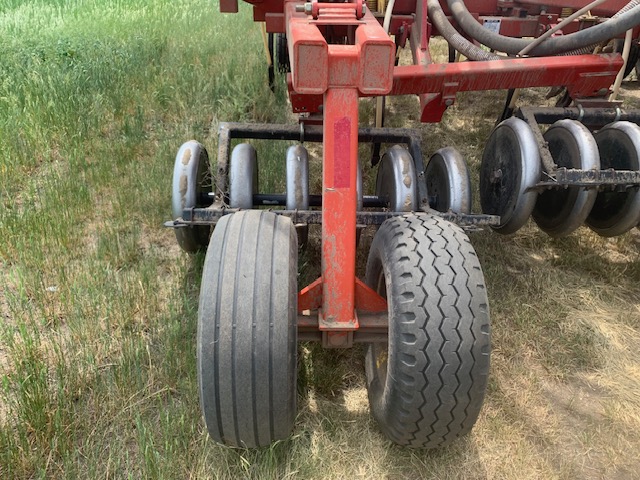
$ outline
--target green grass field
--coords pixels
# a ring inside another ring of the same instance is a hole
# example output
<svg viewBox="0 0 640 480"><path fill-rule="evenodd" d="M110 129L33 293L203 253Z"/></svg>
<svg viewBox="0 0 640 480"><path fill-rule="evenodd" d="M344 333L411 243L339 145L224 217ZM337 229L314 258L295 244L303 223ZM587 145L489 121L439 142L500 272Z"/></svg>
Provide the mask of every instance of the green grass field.
<svg viewBox="0 0 640 480"><path fill-rule="evenodd" d="M493 365L485 406L473 434L440 452L402 449L387 441L370 418L364 384L363 349L325 352L315 345L301 345L299 414L292 438L261 450L230 449L211 442L205 430L197 396L195 337L202 256L184 255L162 222L170 218L171 177L175 153L182 142L195 137L214 153L219 121L284 122L290 118L282 84L274 94L269 90L260 31L245 4L238 15L219 15L216 0L163 0L0 0L0 478L480 478L637 478L640 417L640 231L604 240L584 229L564 240L551 240L531 225L508 239L487 231L471 235L488 282L493 322ZM482 148L500 108L503 94L462 94L441 125L423 126L425 154L451 143L462 150L476 171ZM262 189L282 190L284 147L259 144ZM391 123L416 126L414 98L390 101ZM314 277L316 244L301 259L302 278ZM634 101L637 87L628 83L623 96ZM531 92L522 101L538 102L541 93ZM370 115L370 106L363 104L363 119Z"/></svg>

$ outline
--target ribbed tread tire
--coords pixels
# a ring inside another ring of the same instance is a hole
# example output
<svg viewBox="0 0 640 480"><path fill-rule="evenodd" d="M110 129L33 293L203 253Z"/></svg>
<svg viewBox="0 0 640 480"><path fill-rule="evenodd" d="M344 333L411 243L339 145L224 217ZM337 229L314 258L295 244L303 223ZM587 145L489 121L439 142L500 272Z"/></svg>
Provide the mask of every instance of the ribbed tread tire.
<svg viewBox="0 0 640 480"><path fill-rule="evenodd" d="M470 431L476 421L482 405L488 377L490 356L490 335L489 308L484 278L477 256L466 234L458 227L440 218L423 215L407 215L387 220L378 231L372 243L367 266L367 283L387 298L389 311L389 344L370 344L366 358L366 368L369 397L372 413L384 433L397 444L418 448L432 448L446 445Z"/></svg>
<svg viewBox="0 0 640 480"><path fill-rule="evenodd" d="M204 265L199 305L197 343L199 394L206 426L213 440L227 445L250 448L269 445L276 440L287 438L292 430L296 414L297 284L297 242L295 230L290 219L265 211L249 210L222 217L218 223L211 238Z"/></svg>

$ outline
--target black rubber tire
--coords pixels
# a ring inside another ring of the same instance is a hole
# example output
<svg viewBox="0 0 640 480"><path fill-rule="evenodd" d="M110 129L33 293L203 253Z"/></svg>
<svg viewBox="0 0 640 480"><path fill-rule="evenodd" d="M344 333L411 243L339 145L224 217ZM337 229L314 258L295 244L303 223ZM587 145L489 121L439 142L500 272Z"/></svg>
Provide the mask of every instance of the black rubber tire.
<svg viewBox="0 0 640 480"><path fill-rule="evenodd" d="M297 298L297 242L295 230L290 219L265 211L249 210L222 217L214 230L204 264L199 306L197 344L199 394L206 426L213 440L227 445L250 448L269 445L276 440L287 438L292 430L296 414Z"/></svg>
<svg viewBox="0 0 640 480"><path fill-rule="evenodd" d="M385 221L374 238L368 259L366 280L368 285L387 298L389 313L389 344L370 344L365 361L369 399L372 413L384 433L397 444L419 448L432 448L444 446L470 431L476 421L482 405L488 378L490 358L490 329L488 301L483 274L476 254L467 236L459 227L437 217L410 214Z"/></svg>

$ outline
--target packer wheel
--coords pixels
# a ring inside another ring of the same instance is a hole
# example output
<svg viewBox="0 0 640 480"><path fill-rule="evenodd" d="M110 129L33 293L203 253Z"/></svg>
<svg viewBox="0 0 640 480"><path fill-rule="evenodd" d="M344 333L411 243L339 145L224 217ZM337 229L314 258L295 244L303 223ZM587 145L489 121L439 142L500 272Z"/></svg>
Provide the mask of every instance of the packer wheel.
<svg viewBox="0 0 640 480"><path fill-rule="evenodd" d="M499 226L493 227L498 233L509 234L515 232L525 224L532 212L536 202L537 192L528 189L536 185L540 178L540 161L538 147L531 129L525 121L515 117L510 117L494 128L484 149L480 171L480 197L483 213L500 216L501 222Z"/></svg>
<svg viewBox="0 0 640 480"><path fill-rule="evenodd" d="M242 143L233 148L230 161L229 186L229 205L231 208L250 209L253 207L253 194L257 193L258 189L257 153L255 149L251 144L246 143Z"/></svg>
<svg viewBox="0 0 640 480"><path fill-rule="evenodd" d="M204 264L198 314L197 359L200 401L207 429L214 440L232 446L249 448L269 445L275 440L287 438L293 426L296 412L297 292L297 241L294 227L289 219L267 211L249 210L222 217L214 230Z"/></svg>
<svg viewBox="0 0 640 480"><path fill-rule="evenodd" d="M451 211L457 213L469 214L471 210L471 183L469 173L465 162L460 153L454 147L445 147L434 153L430 159L425 169L425 175L431 208L441 212Z"/></svg>
<svg viewBox="0 0 640 480"><path fill-rule="evenodd" d="M309 158L307 149L301 145L290 146L287 151L286 158L286 210L309 210ZM298 243L301 245L307 245L309 227L308 224L296 224L296 228L298 235Z"/></svg>
<svg viewBox="0 0 640 480"><path fill-rule="evenodd" d="M385 434L396 443L418 448L442 446L469 432L477 419L483 400L489 371L490 343L489 309L484 278L478 259L465 233L459 227L436 217L408 215L386 220L373 239L367 265L366 283L388 300L389 343L369 345L365 363L369 399L372 413Z"/></svg>
<svg viewBox="0 0 640 480"><path fill-rule="evenodd" d="M580 187L570 187L549 190L539 193L532 216L535 221L542 230L552 237L560 237L567 236L584 223L592 208L596 198L597 190ZM553 159L558 166L570 169L595 170L600 170L600 161L597 144L593 136L587 128L579 122L565 119L557 121L545 132L544 136Z"/></svg>
<svg viewBox="0 0 640 480"><path fill-rule="evenodd" d="M207 206L203 199L206 194L212 191L212 184L208 154L204 146L194 140L183 143L178 152L175 159L172 183L172 216L174 220L182 217L182 213L185 208L190 208ZM193 253L205 248L208 243L212 227L205 225L178 228L175 229L176 238L179 245L186 252Z"/></svg>
<svg viewBox="0 0 640 480"><path fill-rule="evenodd" d="M388 150L382 157L378 171L376 185L376 194L381 197L386 197L388 200L388 207L390 211L397 212L408 212L417 210L418 201L417 198L417 179L414 162L410 153L404 148L396 144Z"/></svg>
<svg viewBox="0 0 640 480"><path fill-rule="evenodd" d="M606 190L598 192L595 202L586 222L591 229L600 235L606 237L611 237L623 234L638 224L640 220L640 194L637 186L621 190ZM594 135L599 150L601 169L632 170L640 170L640 127L634 123L623 121L619 121L605 126Z"/></svg>

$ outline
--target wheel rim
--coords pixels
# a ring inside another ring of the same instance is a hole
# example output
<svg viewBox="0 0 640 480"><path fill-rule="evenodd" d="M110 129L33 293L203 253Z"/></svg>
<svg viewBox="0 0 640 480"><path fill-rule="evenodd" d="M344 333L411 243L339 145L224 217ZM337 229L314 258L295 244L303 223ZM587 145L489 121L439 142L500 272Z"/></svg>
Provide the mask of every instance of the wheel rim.
<svg viewBox="0 0 640 480"><path fill-rule="evenodd" d="M538 196L532 216L540 228L552 237L559 237L569 235L584 223L592 208L596 198L597 190L580 187L570 187L543 191ZM578 122L570 120L560 120L552 125L544 135L554 162L560 167L571 169L600 170L600 162L597 144L593 136L585 126Z"/></svg>
<svg viewBox="0 0 640 480"><path fill-rule="evenodd" d="M492 215L499 215L501 219L500 225L493 228L498 232L506 234L513 233L524 225L533 211L537 195L535 191L529 190L540 180L540 163L538 147L531 129L524 121L512 116L498 125L491 134L483 153L480 175L480 196L483 212Z"/></svg>
<svg viewBox="0 0 640 480"><path fill-rule="evenodd" d="M595 202L586 222L589 227L601 236L609 237L623 234L638 224L640 220L640 195L637 188L629 188L623 191L609 190L598 192ZM640 126L629 122L622 121L610 124L597 132L594 136L598 146L600 156L601 168L606 169L612 168L618 170L640 170Z"/></svg>

